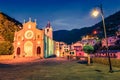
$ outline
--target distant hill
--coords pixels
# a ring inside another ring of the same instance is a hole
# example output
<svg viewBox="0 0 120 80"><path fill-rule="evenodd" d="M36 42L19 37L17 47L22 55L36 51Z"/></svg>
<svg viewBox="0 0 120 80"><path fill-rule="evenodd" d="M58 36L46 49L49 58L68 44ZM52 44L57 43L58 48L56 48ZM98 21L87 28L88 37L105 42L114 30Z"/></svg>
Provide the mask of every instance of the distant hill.
<svg viewBox="0 0 120 80"><path fill-rule="evenodd" d="M87 34L93 34L91 33L95 30L99 33L97 34L100 38L104 37L103 30L103 25L101 20L100 22L90 27L87 27L79 29L74 29L70 31L65 30L61 30L55 31L53 32L53 36L54 40L58 41L62 41L68 44L72 44L70 43L75 42L81 39L81 37ZM120 24L120 11L116 12L115 14L108 16L110 17L105 18L106 27L107 31L107 35L110 36L116 35L115 34L116 30L117 32L118 27Z"/></svg>
<svg viewBox="0 0 120 80"><path fill-rule="evenodd" d="M86 27L84 28L78 29L74 29L70 31L66 30L62 30L54 31L53 33L53 37L55 41L62 41L69 44L73 43L81 39L81 36L85 35L91 32L92 28L93 27L88 27L90 28ZM86 31L87 31L87 32L86 33Z"/></svg>
<svg viewBox="0 0 120 80"><path fill-rule="evenodd" d="M6 14L2 12L0 12L0 42L1 40L4 41L2 40L13 42L14 34L14 32L20 30L20 27L22 27L22 24L18 21L10 17Z"/></svg>

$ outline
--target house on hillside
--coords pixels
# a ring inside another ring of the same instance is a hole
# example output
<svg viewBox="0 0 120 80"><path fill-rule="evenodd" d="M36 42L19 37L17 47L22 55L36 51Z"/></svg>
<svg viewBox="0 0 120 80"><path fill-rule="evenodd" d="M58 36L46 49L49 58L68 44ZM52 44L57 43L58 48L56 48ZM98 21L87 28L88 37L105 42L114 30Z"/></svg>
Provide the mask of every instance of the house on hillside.
<svg viewBox="0 0 120 80"><path fill-rule="evenodd" d="M116 41L119 39L115 36L112 36L107 38L108 40L108 46L114 46ZM104 37L101 42L102 42L102 47L106 46L106 39Z"/></svg>
<svg viewBox="0 0 120 80"><path fill-rule="evenodd" d="M98 37L97 36L85 35L87 36L83 36L81 42L84 46L85 45L88 44L94 46L98 41Z"/></svg>
<svg viewBox="0 0 120 80"><path fill-rule="evenodd" d="M107 38L108 40L108 46L115 46L116 45L115 42L119 40L120 40L120 25L118 25L118 30L116 32L116 36L112 36ZM106 46L106 41L104 37L101 42L102 42L102 47Z"/></svg>
<svg viewBox="0 0 120 80"><path fill-rule="evenodd" d="M85 56L85 54L83 50L83 46L81 42L80 41L76 41L78 42L72 44L71 46L71 50L75 53L72 55L77 56Z"/></svg>

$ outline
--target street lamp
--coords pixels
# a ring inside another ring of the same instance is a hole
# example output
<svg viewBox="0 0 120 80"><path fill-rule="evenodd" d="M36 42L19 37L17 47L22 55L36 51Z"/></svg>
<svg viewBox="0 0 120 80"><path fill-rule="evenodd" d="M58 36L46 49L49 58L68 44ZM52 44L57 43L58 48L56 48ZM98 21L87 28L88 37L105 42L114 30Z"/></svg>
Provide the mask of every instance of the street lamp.
<svg viewBox="0 0 120 80"><path fill-rule="evenodd" d="M105 23L103 10L102 7L102 5L99 6L92 11L92 16L96 17L100 14L102 18L103 25L104 31L104 35L106 43L106 51L108 56L109 66L109 70L110 68L109 72L113 72L111 63L110 56L108 49L108 40L107 36Z"/></svg>

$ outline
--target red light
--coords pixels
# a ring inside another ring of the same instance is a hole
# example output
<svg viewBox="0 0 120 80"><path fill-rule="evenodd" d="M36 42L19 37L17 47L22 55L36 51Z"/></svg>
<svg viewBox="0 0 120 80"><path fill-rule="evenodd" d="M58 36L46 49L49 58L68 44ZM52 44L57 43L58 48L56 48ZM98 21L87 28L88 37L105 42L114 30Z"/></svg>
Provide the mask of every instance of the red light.
<svg viewBox="0 0 120 80"><path fill-rule="evenodd" d="M97 31L95 30L94 29L93 34L97 34Z"/></svg>

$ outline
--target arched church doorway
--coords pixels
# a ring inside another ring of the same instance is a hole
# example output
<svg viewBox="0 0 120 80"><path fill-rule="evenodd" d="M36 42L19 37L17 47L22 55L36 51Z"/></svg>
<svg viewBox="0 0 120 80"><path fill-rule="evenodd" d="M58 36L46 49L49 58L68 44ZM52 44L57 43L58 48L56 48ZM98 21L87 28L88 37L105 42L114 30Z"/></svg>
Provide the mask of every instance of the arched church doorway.
<svg viewBox="0 0 120 80"><path fill-rule="evenodd" d="M27 41L24 45L25 56L32 56L33 54L33 43L31 41Z"/></svg>
<svg viewBox="0 0 120 80"><path fill-rule="evenodd" d="M19 57L20 53L20 47L18 47L17 50L17 54Z"/></svg>
<svg viewBox="0 0 120 80"><path fill-rule="evenodd" d="M37 47L37 55L40 55L41 53L41 48L39 47Z"/></svg>

